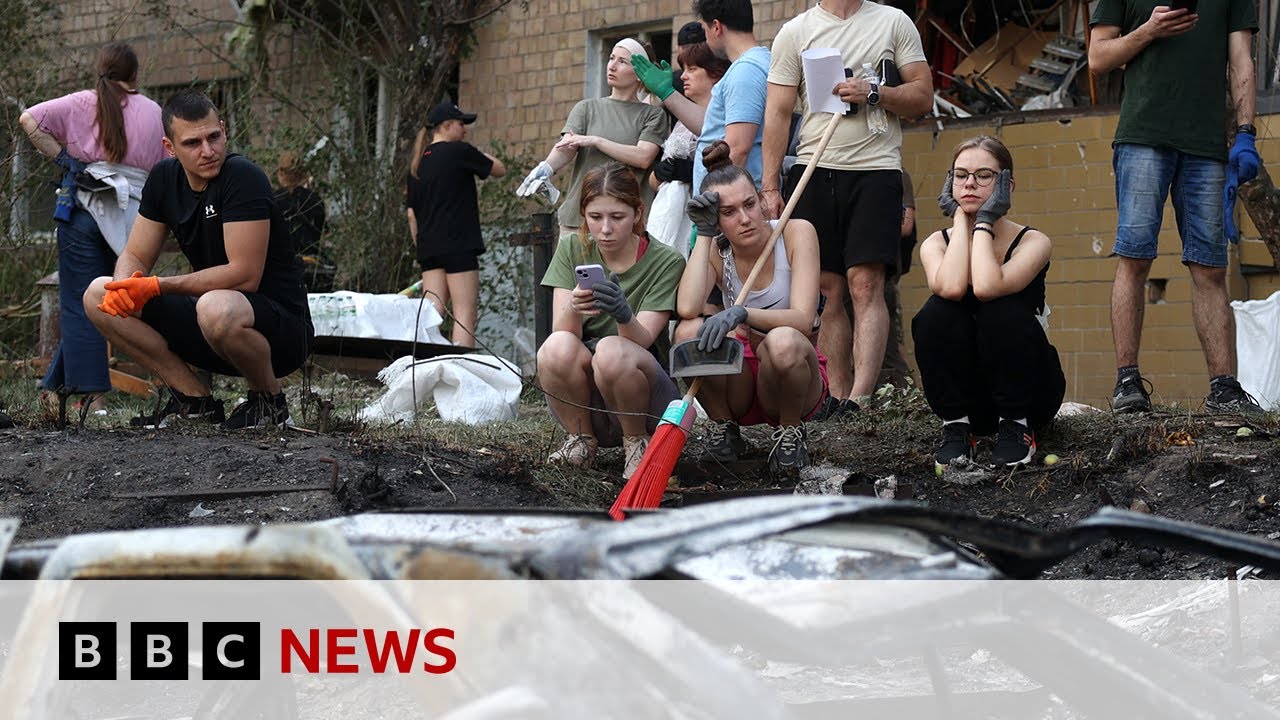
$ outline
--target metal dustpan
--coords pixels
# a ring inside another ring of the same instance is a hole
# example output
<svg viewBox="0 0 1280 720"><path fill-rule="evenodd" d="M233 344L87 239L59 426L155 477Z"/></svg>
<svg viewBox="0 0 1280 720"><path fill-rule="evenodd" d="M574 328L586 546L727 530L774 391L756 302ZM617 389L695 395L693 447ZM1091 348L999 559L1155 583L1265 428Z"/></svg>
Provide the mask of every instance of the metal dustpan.
<svg viewBox="0 0 1280 720"><path fill-rule="evenodd" d="M743 344L727 337L715 351L701 351L697 349L698 338L693 338L673 345L670 352L671 376L677 378L686 378L708 376L730 375L740 373L743 367Z"/></svg>

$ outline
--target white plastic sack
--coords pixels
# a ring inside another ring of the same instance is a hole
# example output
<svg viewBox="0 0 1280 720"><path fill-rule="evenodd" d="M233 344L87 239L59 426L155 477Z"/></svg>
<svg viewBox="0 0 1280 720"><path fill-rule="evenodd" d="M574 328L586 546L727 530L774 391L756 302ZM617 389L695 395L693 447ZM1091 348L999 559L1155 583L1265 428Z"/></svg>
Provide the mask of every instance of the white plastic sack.
<svg viewBox="0 0 1280 720"><path fill-rule="evenodd" d="M438 330L442 318L431 301L394 294L374 294L340 291L332 293L308 293L308 303L316 336L383 339L412 342L416 325L418 342L451 344Z"/></svg>
<svg viewBox="0 0 1280 720"><path fill-rule="evenodd" d="M415 405L420 410L432 399L442 420L475 424L514 419L522 386L519 368L507 360L488 354L444 355L415 361L411 356L401 357L380 372L377 378L388 387L383 396L361 411L359 417L363 422L376 423L412 422L415 417Z"/></svg>
<svg viewBox="0 0 1280 720"><path fill-rule="evenodd" d="M685 183L678 181L669 181L660 187L651 206L647 226L650 235L655 239L678 250L687 259L690 251L689 244L693 229L693 225L686 212L686 205L690 197L689 186Z"/></svg>
<svg viewBox="0 0 1280 720"><path fill-rule="evenodd" d="M1238 363L1238 380L1245 391L1251 394L1264 409L1273 410L1280 409L1280 291L1263 300L1235 301L1231 303L1236 323L1236 339Z"/></svg>

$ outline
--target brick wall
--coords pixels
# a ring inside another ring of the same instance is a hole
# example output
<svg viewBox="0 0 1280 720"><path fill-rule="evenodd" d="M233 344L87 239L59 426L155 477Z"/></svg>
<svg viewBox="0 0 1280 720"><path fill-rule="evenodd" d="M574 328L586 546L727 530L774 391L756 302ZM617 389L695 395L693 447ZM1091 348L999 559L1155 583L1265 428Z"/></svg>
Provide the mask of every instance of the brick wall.
<svg viewBox="0 0 1280 720"><path fill-rule="evenodd" d="M180 30L148 12L147 4L131 0L68 0L61 4L61 42L63 63L51 69L66 86L67 91L83 88L92 76L98 49L112 39L131 43L140 58L139 83L157 102L164 103L168 91L155 89L198 83L244 80L242 70L229 60L225 44L226 35L235 29L236 14L227 0L189 0L169 4L169 11ZM316 54L309 52L307 38L276 32L268 46L269 63L272 71L266 82L276 87L291 89L335 81L326 75ZM300 110L282 105L267 92L258 92L254 108L263 124L263 134L282 123L298 123ZM247 138L240 136L231 139L243 143Z"/></svg>
<svg viewBox="0 0 1280 720"><path fill-rule="evenodd" d="M1055 245L1047 298L1052 308L1051 337L1063 356L1068 398L1104 407L1114 379L1108 303L1114 260L1107 258L1114 237L1115 209L1110 143L1116 120L1114 115L1085 113L1053 118L1029 116L957 123L938 133L929 124L906 131L903 164L913 177L919 207L917 217L922 238L946 223L933 201L948 166L953 145L979 132L998 135L1012 148L1017 168L1014 216L1048 233ZM471 136L480 145L496 139L543 156L574 104L583 97L586 78L584 68L592 31L632 26L666 25L673 33L690 18L688 0L537 0L525 11L514 6L493 17L479 32L476 47L461 67L460 105L481 115ZM131 41L139 51L144 87L233 78L237 71L217 56L234 15L225 0L188 0L179 12L183 24L194 29L197 41L171 31L132 0L70 0L63 4L63 38L69 63L59 71L67 78L86 78L96 47L111 37ZM1181 265L1172 209L1166 209L1162 248L1151 277L1167 280L1164 302L1147 308L1141 363L1163 400L1197 404L1206 392L1205 366L1191 322L1189 277ZM1280 274L1240 274L1238 265L1270 265L1270 257L1243 211L1239 225L1246 238L1234 253L1229 286L1234 299L1258 299L1280 290ZM272 45L273 83L314 82L318 68L306 66L305 42L285 38ZM809 6L807 0L777 0L754 3L758 37L767 44L784 21ZM927 295L918 267L903 280L903 301L908 317ZM1280 162L1280 144L1268 140L1280 131L1265 117L1259 120L1262 159L1270 164ZM300 65L290 62L302 49Z"/></svg>
<svg viewBox="0 0 1280 720"><path fill-rule="evenodd" d="M1011 147L1017 168L1014 217L1047 233L1055 243L1047 296L1052 309L1051 338L1062 355L1069 399L1105 407L1115 378L1109 314L1109 293L1116 262L1108 257L1114 240L1116 216L1110 146L1116 123L1115 114L1087 114L1036 121L1035 117L994 119L987 126L973 120L937 133L930 124L906 131L903 164L912 176L919 207L917 217L921 238L946 224L934 201L949 163L951 148L964 138L983 133L998 135ZM669 19L673 32L690 18L686 0L664 0L643 4L618 0L548 0L532 3L527 14L517 9L500 14L480 32L476 51L461 69L460 104L481 115L472 136L482 144L495 138L544 156L574 103L583 97L588 30ZM1198 405L1207 390L1206 369L1191 320L1189 276L1179 260L1180 246L1170 206L1166 211L1160 256L1153 267L1152 278L1167 280L1164 303L1148 306L1140 363L1164 401ZM1272 274L1241 276L1238 263L1270 264L1270 258L1246 216L1240 226L1247 239L1233 255L1230 289L1235 299L1263 298L1280 289L1280 276ZM757 37L768 43L784 21L808 6L808 2L756 2ZM904 309L908 318L928 296L917 260L916 268L902 281ZM1263 139L1259 146L1265 162L1280 162L1280 143L1266 142L1272 130L1264 117L1259 124Z"/></svg>

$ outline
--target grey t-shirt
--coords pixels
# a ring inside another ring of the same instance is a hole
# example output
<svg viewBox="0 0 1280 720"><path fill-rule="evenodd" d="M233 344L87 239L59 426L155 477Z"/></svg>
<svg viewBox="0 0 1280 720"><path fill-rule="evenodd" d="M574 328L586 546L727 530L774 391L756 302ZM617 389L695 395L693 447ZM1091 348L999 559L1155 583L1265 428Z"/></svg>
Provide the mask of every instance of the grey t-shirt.
<svg viewBox="0 0 1280 720"><path fill-rule="evenodd" d="M662 146L669 132L668 122L663 109L644 103L618 100L610 98L598 98L579 101L572 110L562 131L583 135L592 135L625 145L636 145L640 140ZM579 207L582 180L590 170L614 159L595 148L580 148L577 152L558 215L559 225L578 228L582 223ZM644 181L644 174L648 168L632 168L641 186L643 200L646 207L652 202L653 192Z"/></svg>

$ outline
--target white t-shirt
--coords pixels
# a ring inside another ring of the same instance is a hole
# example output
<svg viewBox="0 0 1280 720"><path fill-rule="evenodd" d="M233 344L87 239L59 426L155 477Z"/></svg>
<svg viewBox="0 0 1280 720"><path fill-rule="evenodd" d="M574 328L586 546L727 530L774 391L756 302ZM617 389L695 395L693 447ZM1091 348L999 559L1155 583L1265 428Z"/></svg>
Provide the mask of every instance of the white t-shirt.
<svg viewBox="0 0 1280 720"><path fill-rule="evenodd" d="M859 10L847 19L841 19L817 5L785 23L774 40L768 82L776 84L797 87L804 114L800 132L798 162L806 165L809 161L831 116L808 113L803 78L801 52L815 48L835 48L840 50L844 65L860 77L864 62L876 67L882 59L890 59L899 67L926 60L919 34L911 21L901 10L865 1ZM868 108L863 104L856 115L841 120L819 164L823 168L839 170L900 170L901 129L897 117L889 112L889 132L872 134L867 123Z"/></svg>

